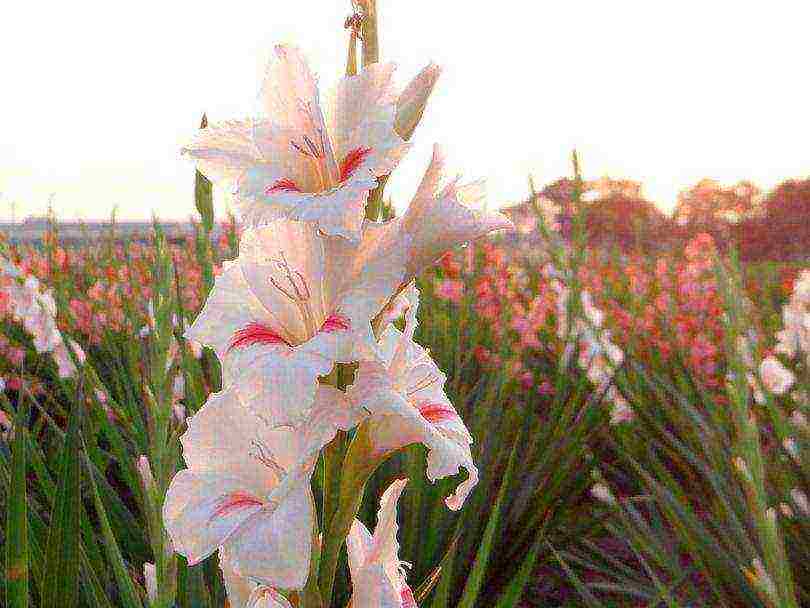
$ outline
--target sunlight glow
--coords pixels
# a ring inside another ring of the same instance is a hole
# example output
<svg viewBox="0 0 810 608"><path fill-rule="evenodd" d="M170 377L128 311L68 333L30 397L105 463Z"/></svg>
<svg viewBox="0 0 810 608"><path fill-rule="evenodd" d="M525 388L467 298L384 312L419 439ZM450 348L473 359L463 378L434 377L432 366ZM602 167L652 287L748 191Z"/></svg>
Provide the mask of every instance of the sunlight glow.
<svg viewBox="0 0 810 608"><path fill-rule="evenodd" d="M768 3L593 1L542 3L508 0L496 3L423 0L380 0L382 58L398 62L401 82L433 59L445 69L412 151L390 183L389 193L402 209L429 160L434 140L444 144L452 166L489 181L493 207L523 199L531 172L539 185L570 173L569 157L572 147L579 149L586 178L607 175L643 181L646 195L670 211L679 190L709 176L726 183L749 178L766 189L786 178L810 175L808 107L806 5L786 0ZM0 112L0 218L10 218L12 201L18 218L44 211L52 192L60 218L103 218L117 205L121 217L148 218L153 211L163 218L183 218L192 214L193 165L179 157L179 148L206 111L212 121L250 115L262 70L274 42L294 40L308 53L326 88L342 72L347 36L342 27L350 1L302 0L295 2L174 2L106 3L33 0L15 4L0 40L0 55L5 57Z"/></svg>

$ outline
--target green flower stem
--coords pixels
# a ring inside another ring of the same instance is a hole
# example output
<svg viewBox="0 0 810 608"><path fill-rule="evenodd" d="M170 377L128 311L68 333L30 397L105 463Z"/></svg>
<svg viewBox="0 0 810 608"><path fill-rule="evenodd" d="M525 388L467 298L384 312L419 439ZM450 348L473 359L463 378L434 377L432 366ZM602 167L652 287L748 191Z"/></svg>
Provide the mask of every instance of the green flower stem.
<svg viewBox="0 0 810 608"><path fill-rule="evenodd" d="M357 37L356 32L352 31L349 42L347 62L346 75L349 77L357 75L358 71L357 60Z"/></svg>
<svg viewBox="0 0 810 608"><path fill-rule="evenodd" d="M324 606L330 605L339 555L362 501L366 483L376 469L383 461L384 457L375 456L371 442L368 423L364 422L358 428L354 438L348 448L342 472L338 505L328 529L325 533L320 559L319 585Z"/></svg>
<svg viewBox="0 0 810 608"><path fill-rule="evenodd" d="M379 61L378 21L377 19L376 0L362 0L362 5L365 13L362 28L362 35L363 39L362 50L362 66L364 67Z"/></svg>

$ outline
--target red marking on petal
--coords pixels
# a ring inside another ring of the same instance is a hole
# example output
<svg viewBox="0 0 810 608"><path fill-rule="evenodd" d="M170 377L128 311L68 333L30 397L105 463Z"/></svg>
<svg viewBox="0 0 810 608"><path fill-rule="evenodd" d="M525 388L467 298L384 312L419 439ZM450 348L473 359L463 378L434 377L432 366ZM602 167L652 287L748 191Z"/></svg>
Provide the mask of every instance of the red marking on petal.
<svg viewBox="0 0 810 608"><path fill-rule="evenodd" d="M406 583L403 587L400 593L402 605L402 608L417 608L417 604L414 596L412 591Z"/></svg>
<svg viewBox="0 0 810 608"><path fill-rule="evenodd" d="M244 509L264 505L263 501L247 492L237 491L222 498L217 505L217 507L209 519L210 521L216 518L229 516L235 512Z"/></svg>
<svg viewBox="0 0 810 608"><path fill-rule="evenodd" d="M430 402L424 402L418 406L421 415L429 422L433 424L455 419L459 416L453 408L445 404Z"/></svg>
<svg viewBox="0 0 810 608"><path fill-rule="evenodd" d="M372 148L358 147L348 153L341 163L340 166L340 181L342 182L348 179L357 169L372 151Z"/></svg>
<svg viewBox="0 0 810 608"><path fill-rule="evenodd" d="M251 322L245 327L234 332L229 345L229 351L236 348L244 348L258 344L267 345L277 345L282 344L291 346L284 338L271 328L258 322Z"/></svg>
<svg viewBox="0 0 810 608"><path fill-rule="evenodd" d="M349 330L351 327L349 319L339 314L332 314L326 319L321 328L320 331L330 333Z"/></svg>
<svg viewBox="0 0 810 608"><path fill-rule="evenodd" d="M265 195L270 195L276 192L301 192L301 190L294 181L288 178L278 179L272 186L265 189Z"/></svg>

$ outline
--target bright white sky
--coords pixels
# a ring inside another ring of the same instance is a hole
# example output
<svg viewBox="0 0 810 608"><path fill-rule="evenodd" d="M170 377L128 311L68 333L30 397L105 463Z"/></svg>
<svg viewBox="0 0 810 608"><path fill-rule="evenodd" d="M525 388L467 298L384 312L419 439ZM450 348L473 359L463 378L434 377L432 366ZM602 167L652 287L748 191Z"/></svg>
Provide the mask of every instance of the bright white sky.
<svg viewBox="0 0 810 608"><path fill-rule="evenodd" d="M380 0L382 59L396 61L403 81L432 59L446 68L411 153L387 190L402 208L427 163L434 140L445 144L452 166L470 177L488 177L493 206L525 197L530 171L540 184L569 173L569 150L578 147L586 177L607 175L644 181L647 195L669 210L679 190L706 176L729 182L748 177L767 188L784 178L810 175L807 3L794 0L747 2L716 0L592 0L543 2L531 0ZM50 192L60 218L107 218L115 204L126 218L148 218L153 210L162 218L183 218L192 213L192 166L177 153L205 110L213 121L250 115L264 65L274 42L294 42L306 50L325 88L343 71L347 35L342 28L350 0L222 0L59 1L28 0L7 5L0 34L0 217L9 218L12 200L17 202L17 218L45 210Z"/></svg>

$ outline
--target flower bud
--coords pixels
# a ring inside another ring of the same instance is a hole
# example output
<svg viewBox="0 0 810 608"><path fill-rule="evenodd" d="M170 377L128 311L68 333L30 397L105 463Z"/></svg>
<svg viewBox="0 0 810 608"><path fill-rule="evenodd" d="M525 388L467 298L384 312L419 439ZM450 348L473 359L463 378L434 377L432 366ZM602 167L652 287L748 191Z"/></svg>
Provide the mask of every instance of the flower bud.
<svg viewBox="0 0 810 608"><path fill-rule="evenodd" d="M435 64L431 63L416 76L401 94L397 102L397 110L395 124L395 131L405 140L409 140L413 134L422 117L429 97L441 72L441 68Z"/></svg>
<svg viewBox="0 0 810 608"><path fill-rule="evenodd" d="M806 494L802 490L795 488L790 491L791 498L795 504L803 514L810 516L810 502Z"/></svg>
<svg viewBox="0 0 810 608"><path fill-rule="evenodd" d="M148 494L154 489L155 485L149 461L145 455L141 455L138 459L137 464L137 469L142 481L145 490Z"/></svg>
<svg viewBox="0 0 810 608"><path fill-rule="evenodd" d="M148 563L144 563L144 581L148 599L149 599L150 603L155 603L157 599L157 580L155 564L147 562Z"/></svg>

